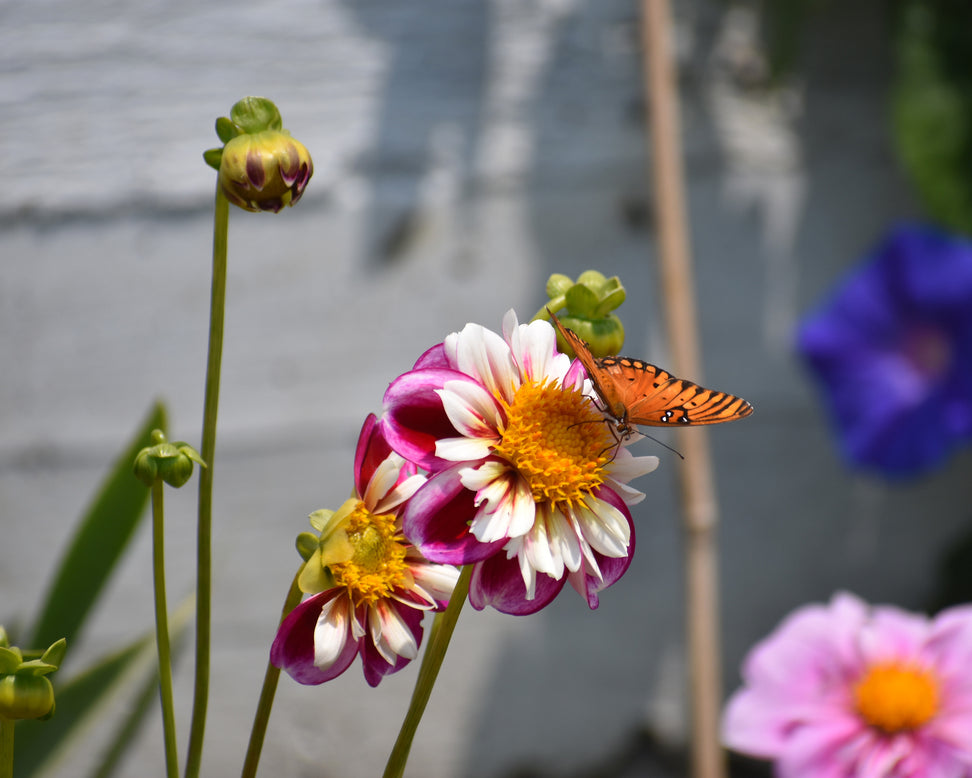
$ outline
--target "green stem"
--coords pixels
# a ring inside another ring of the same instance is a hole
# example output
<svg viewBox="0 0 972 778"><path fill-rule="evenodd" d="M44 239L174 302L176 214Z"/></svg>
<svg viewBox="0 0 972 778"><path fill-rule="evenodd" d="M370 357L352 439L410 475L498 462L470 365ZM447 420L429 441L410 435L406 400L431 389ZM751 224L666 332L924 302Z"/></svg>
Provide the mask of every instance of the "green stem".
<svg viewBox="0 0 972 778"><path fill-rule="evenodd" d="M178 778L179 774L172 683L171 655L169 637L165 583L164 552L164 483L157 479L152 488L153 536L153 564L155 599L156 636L158 659L159 686L163 720L163 728L167 778Z"/></svg>
<svg viewBox="0 0 972 778"><path fill-rule="evenodd" d="M409 707L399 734L388 760L383 777L388 778L399 778L403 775L413 739L426 707L460 613L467 597L473 565L466 565L461 573L446 610L436 614Z"/></svg>
<svg viewBox="0 0 972 778"><path fill-rule="evenodd" d="M13 774L14 738L14 734L15 720L0 717L0 778L12 778Z"/></svg>
<svg viewBox="0 0 972 778"><path fill-rule="evenodd" d="M209 342L201 451L201 456L208 466L200 469L198 512L197 565L197 607L195 670L195 681L192 718L185 774L187 778L198 778L200 767L207 709L210 672L211 613L211 555L212 487L215 468L214 461L221 361L226 281L229 204L218 185L215 200L213 264Z"/></svg>
<svg viewBox="0 0 972 778"><path fill-rule="evenodd" d="M268 660L263 686L251 731L249 743L242 772L242 778L255 778L266 731L270 716L280 673L280 669L274 666ZM281 615L281 622L296 606L300 602L302 595L298 582L301 567L294 578L287 596Z"/></svg>

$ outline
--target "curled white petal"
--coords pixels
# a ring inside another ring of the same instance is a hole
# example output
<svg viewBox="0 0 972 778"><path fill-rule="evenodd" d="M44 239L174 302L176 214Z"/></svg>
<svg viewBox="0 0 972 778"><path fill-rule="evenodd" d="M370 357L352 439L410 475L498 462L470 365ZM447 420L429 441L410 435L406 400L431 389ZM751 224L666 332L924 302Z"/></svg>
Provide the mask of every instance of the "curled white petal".
<svg viewBox="0 0 972 778"><path fill-rule="evenodd" d="M447 461L460 462L475 461L489 456L492 451L492 446L498 439L458 437L456 438L444 438L436 441L436 456Z"/></svg>
<svg viewBox="0 0 972 778"><path fill-rule="evenodd" d="M427 478L423 475L413 475L401 482L385 495L374 507L370 508L371 512L378 514L389 513L413 496L418 489L426 482Z"/></svg>
<svg viewBox="0 0 972 778"><path fill-rule="evenodd" d="M623 513L606 501L591 498L595 505L594 509L584 504L575 505L572 510L583 538L597 551L609 557L619 558L627 555L630 538L630 527Z"/></svg>
<svg viewBox="0 0 972 778"><path fill-rule="evenodd" d="M341 654L349 635L349 601L344 597L339 596L329 601L323 606L314 629L314 665L321 670L327 670Z"/></svg>
<svg viewBox="0 0 972 778"><path fill-rule="evenodd" d="M400 617L396 609L383 600L379 600L369 609L368 618L372 639L379 653L390 664L394 664L399 656L409 659L414 659L418 652L418 646L417 641L408 626Z"/></svg>

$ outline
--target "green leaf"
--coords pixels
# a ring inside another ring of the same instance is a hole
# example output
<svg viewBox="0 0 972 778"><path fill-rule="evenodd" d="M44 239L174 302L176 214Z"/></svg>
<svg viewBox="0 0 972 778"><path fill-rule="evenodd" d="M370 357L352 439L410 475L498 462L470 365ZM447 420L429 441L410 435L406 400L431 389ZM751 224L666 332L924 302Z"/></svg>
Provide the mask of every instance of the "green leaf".
<svg viewBox="0 0 972 778"><path fill-rule="evenodd" d="M54 577L38 619L29 646L49 646L62 637L70 644L76 639L85 619L126 547L147 505L149 490L132 475L132 463L140 450L151 445L151 433L155 428L165 429L166 415L163 404L156 402L131 443L118 459L82 520Z"/></svg>

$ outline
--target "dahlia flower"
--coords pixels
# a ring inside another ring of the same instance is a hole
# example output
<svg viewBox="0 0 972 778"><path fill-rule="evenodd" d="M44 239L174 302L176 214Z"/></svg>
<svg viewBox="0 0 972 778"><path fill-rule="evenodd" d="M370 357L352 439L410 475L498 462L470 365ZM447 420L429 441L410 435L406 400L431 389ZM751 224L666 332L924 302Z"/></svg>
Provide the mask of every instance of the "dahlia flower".
<svg viewBox="0 0 972 778"><path fill-rule="evenodd" d="M295 608L282 622L271 649L271 662L302 684L318 684L338 676L348 668L357 654L361 655L365 679L375 687L385 675L398 671L416 657L423 633L421 622L426 610L444 610L459 574L454 566L430 563L402 536L400 516L403 505L425 481L410 464L390 449L373 414L369 416L363 427L355 456L355 495L336 511L319 511L311 516L311 524L320 534L319 545L307 561L298 579L301 591L313 595Z"/></svg>
<svg viewBox="0 0 972 778"><path fill-rule="evenodd" d="M972 241L927 227L905 226L894 230L862 265L853 270L821 308L807 317L799 328L798 347L818 379L833 418L843 453L850 463L893 476L919 473L938 464L955 448L972 438Z"/></svg>
<svg viewBox="0 0 972 778"><path fill-rule="evenodd" d="M626 482L656 468L657 457L635 457L614 438L612 427L592 399L593 392L581 365L556 351L554 329L545 320L520 325L511 310L504 319L502 336L473 323L423 354L412 370L396 379L387 390L382 422L388 442L395 451L429 471L429 480L404 507L403 531L428 560L456 565L475 564L470 585L470 602L477 610L490 605L505 613L533 613L552 601L568 580L593 609L598 605L597 592L618 580L629 565L635 542L629 506L645 498Z"/></svg>
<svg viewBox="0 0 972 778"><path fill-rule="evenodd" d="M760 758L774 760L779 778L969 778L972 774L972 606L953 607L931 619L887 606L870 608L855 596L839 592L829 604L800 607L749 653L743 668L744 686L729 699L723 721L723 739L730 748Z"/></svg>

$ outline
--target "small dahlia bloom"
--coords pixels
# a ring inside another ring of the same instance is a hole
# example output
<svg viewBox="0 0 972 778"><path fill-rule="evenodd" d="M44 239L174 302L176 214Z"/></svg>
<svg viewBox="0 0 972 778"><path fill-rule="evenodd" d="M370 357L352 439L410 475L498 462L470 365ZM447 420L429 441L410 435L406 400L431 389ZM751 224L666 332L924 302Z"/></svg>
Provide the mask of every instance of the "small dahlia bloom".
<svg viewBox="0 0 972 778"><path fill-rule="evenodd" d="M834 421L843 453L850 463L892 476L920 473L940 463L949 453L972 438L972 241L928 227L904 226L893 231L860 266L851 271L825 303L802 322L798 334L798 348L817 378Z"/></svg>
<svg viewBox="0 0 972 778"><path fill-rule="evenodd" d="M723 721L723 738L728 747L755 757L774 760L778 778L970 778L972 774L972 606L953 607L931 619L887 606L870 608L854 595L839 592L828 605L809 605L796 610L767 638L752 649L743 666L744 686L729 699Z"/></svg>
<svg viewBox="0 0 972 778"><path fill-rule="evenodd" d="M598 605L597 592L618 580L628 568L635 543L629 506L645 497L626 483L656 468L657 457L634 457L612 436L613 427L592 400L593 392L581 366L556 351L554 328L545 320L520 325L511 310L503 320L503 336L472 323L421 356L413 369L392 382L385 396L382 424L392 449L431 472L429 480L406 505L403 518L404 533L429 560L458 565L475 564L470 584L470 603L479 610L488 604L505 613L525 614L537 611L554 599L568 579L593 609Z"/></svg>
<svg viewBox="0 0 972 778"><path fill-rule="evenodd" d="M313 595L295 608L282 622L271 649L271 662L302 684L319 684L343 673L360 653L364 672L368 684L375 687L384 676L400 670L416 657L423 633L421 622L426 611L444 610L459 575L456 567L430 563L402 536L400 516L402 507L426 479L389 448L373 414L365 422L357 447L355 462L355 495L336 512L320 511L311 516L311 524L320 534L320 543L303 568L298 580L301 591Z"/></svg>

